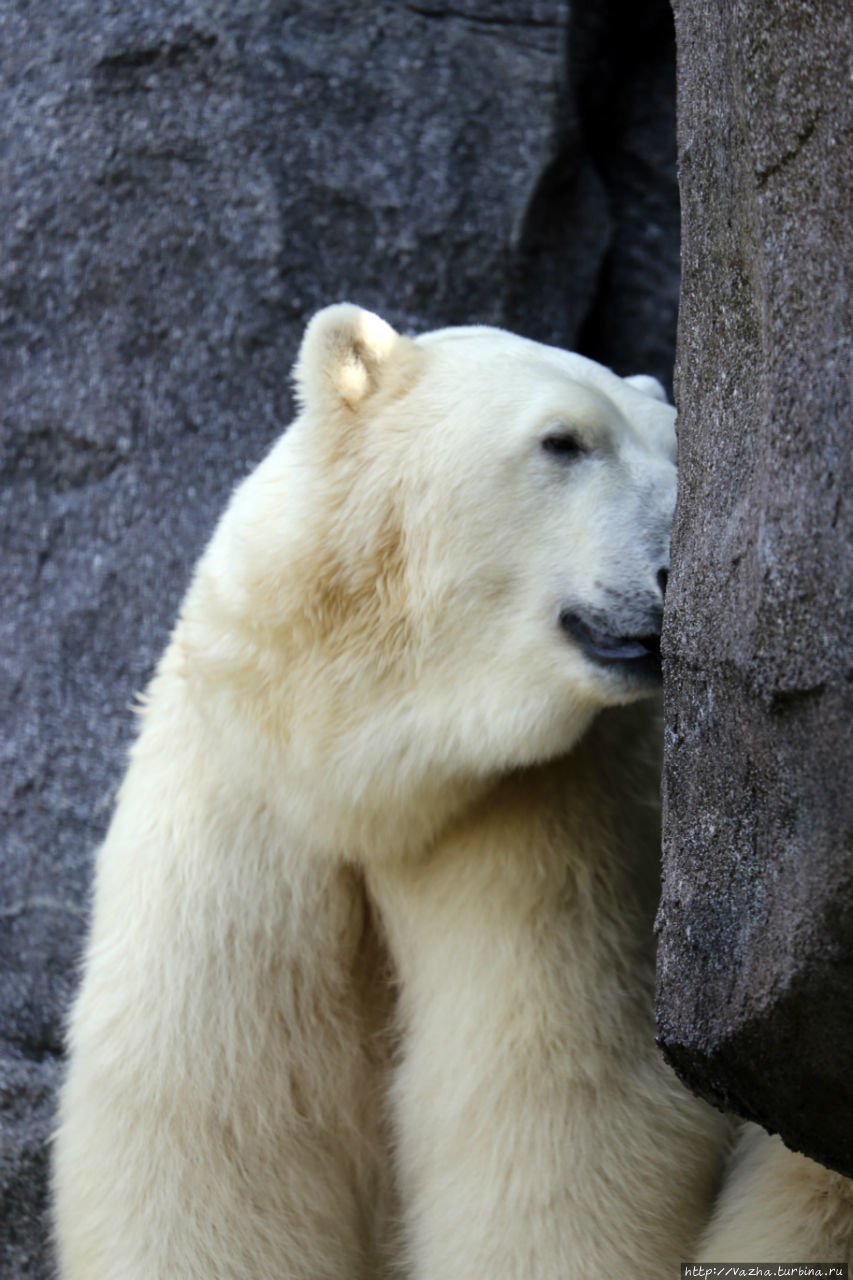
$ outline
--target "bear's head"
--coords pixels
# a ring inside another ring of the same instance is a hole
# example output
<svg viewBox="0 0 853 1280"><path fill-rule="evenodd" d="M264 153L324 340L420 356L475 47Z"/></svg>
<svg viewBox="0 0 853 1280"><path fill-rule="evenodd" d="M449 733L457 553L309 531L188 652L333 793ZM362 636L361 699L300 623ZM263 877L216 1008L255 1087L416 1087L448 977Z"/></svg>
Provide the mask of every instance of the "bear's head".
<svg viewBox="0 0 853 1280"><path fill-rule="evenodd" d="M588 359L486 327L447 329L408 339L368 312L347 304L324 309L309 324L295 369L300 415L236 499L241 556L232 576L232 598L268 654L279 652L290 692L281 702L278 733L297 736L300 750L338 777L357 767L367 788L404 766L479 777L552 757L571 748L600 708L634 700L654 690L659 678L659 638L676 482L674 411L651 378L622 378ZM266 656L265 707L276 704L276 685Z"/></svg>

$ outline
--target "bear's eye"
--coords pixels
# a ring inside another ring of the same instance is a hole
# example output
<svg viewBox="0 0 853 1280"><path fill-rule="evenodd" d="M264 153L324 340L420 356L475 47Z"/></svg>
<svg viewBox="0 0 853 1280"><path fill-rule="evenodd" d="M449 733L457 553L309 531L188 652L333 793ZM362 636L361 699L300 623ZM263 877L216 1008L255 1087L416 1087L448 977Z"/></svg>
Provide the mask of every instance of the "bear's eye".
<svg viewBox="0 0 853 1280"><path fill-rule="evenodd" d="M586 452L585 447L573 433L563 429L549 433L541 441L541 446L545 453L562 462L571 462L583 456Z"/></svg>

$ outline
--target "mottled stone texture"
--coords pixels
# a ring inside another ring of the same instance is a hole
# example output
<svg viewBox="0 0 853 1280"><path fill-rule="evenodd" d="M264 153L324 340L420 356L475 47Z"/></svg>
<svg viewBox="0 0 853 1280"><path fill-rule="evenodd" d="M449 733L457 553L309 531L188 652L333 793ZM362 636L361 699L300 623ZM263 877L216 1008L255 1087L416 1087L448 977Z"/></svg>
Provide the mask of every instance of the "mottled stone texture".
<svg viewBox="0 0 853 1280"><path fill-rule="evenodd" d="M681 0L675 5L679 68L679 140L683 219L683 269L678 368L680 486L664 639L666 692L665 869L659 925L659 1027L664 1053L688 1082L709 1099L778 1131L791 1146L853 1176L853 788L850 781L853 728L853 540L851 528L853 388L851 189L853 145L850 68L853 16L848 0Z"/></svg>
<svg viewBox="0 0 853 1280"><path fill-rule="evenodd" d="M303 324L315 308L345 298L376 308L402 328L489 321L587 350L625 372L648 369L668 379L673 357L678 268L672 27L666 0L473 0L359 3L351 0L15 0L0 6L0 480L2 605L0 625L0 1275L12 1278L50 1275L44 1220L45 1144L61 1058L61 1020L74 988L93 849L103 831L132 727L128 703L150 674L191 568L232 485L263 453L291 415L288 374Z"/></svg>

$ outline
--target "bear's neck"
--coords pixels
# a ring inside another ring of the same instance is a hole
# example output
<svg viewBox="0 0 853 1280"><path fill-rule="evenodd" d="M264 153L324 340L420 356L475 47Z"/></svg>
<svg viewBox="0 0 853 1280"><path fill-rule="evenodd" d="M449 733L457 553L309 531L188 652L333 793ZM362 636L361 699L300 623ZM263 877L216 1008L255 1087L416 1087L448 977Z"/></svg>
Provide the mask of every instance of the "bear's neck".
<svg viewBox="0 0 853 1280"><path fill-rule="evenodd" d="M512 724L464 723L455 710L462 701L436 674L426 686L407 666L376 663L353 668L345 648L338 654L320 643L308 644L297 614L284 617L274 629L231 599L220 581L201 573L192 588L157 678L172 682L184 716L202 725L204 740L215 755L223 787L276 804L283 829L301 844L356 862L426 851L453 822L497 791L516 773L564 758L569 776L593 758L595 776L611 797L619 793L644 759L656 760L655 747L648 742L649 703L613 709L594 717L592 708L580 706L571 724L556 720L537 742L535 735L546 719L538 708L526 730L527 759L508 754L519 717L514 714Z"/></svg>

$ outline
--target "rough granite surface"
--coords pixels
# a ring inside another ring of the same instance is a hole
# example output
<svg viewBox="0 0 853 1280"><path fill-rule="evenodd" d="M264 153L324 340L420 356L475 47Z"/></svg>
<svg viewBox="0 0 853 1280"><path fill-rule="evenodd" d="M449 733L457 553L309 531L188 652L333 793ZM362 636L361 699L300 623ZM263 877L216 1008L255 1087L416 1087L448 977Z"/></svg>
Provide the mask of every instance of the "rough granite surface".
<svg viewBox="0 0 853 1280"><path fill-rule="evenodd" d="M677 373L680 478L664 636L666 707L664 873L659 925L659 1031L664 1053L689 1084L715 1103L761 1122L795 1148L853 1176L853 791L849 782L853 760L853 448L853 239L850 234L853 112L850 82L853 12L846 0L679 1L675 6L678 53L679 152L683 214L683 274Z"/></svg>
<svg viewBox="0 0 853 1280"><path fill-rule="evenodd" d="M261 457L290 417L289 371L304 322L319 306L345 298L372 307L406 330L463 322L493 322L586 351L624 372L651 371L668 380L673 359L679 269L672 22L664 0L473 0L359 3L348 0L33 0L0 6L0 576L0 1264L3 1280L42 1280L52 1274L46 1219L47 1142L61 1065L63 1017L73 992L85 926L92 854L106 825L132 727L129 703L151 674L193 565L233 484Z"/></svg>

